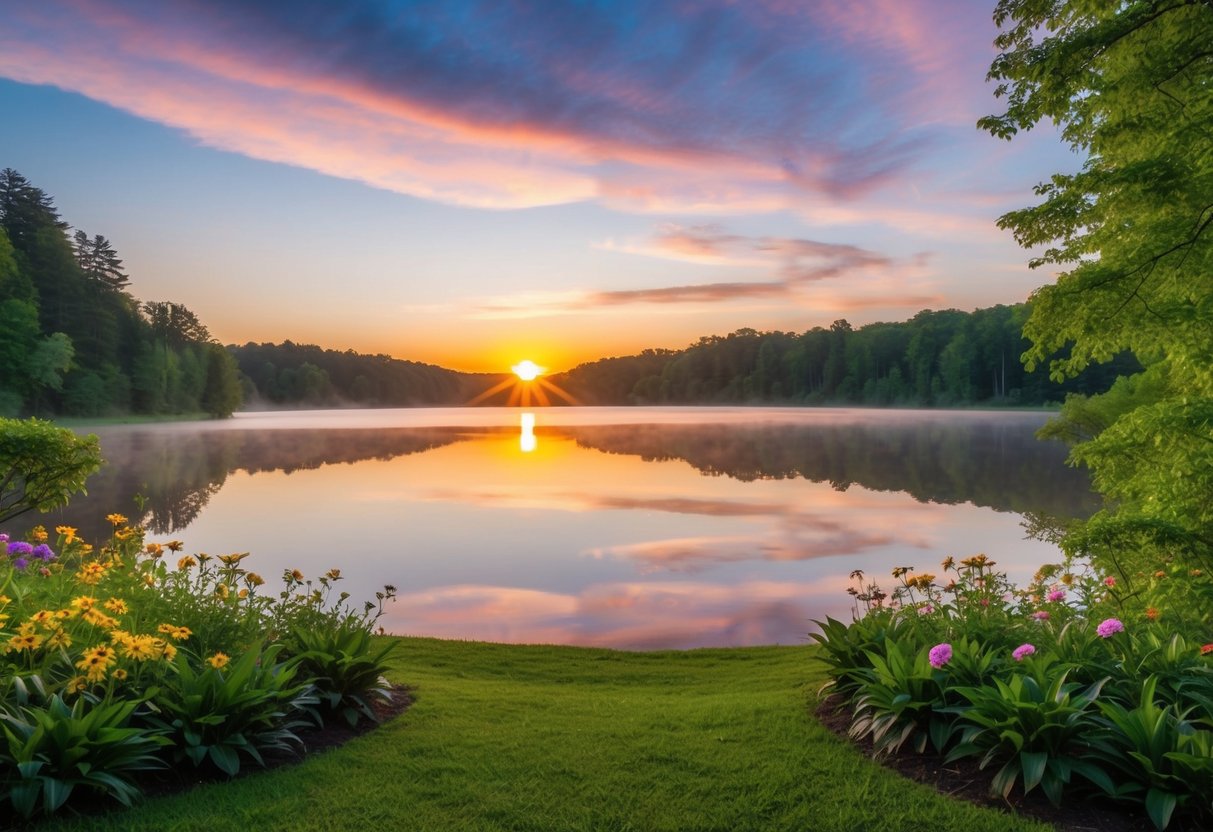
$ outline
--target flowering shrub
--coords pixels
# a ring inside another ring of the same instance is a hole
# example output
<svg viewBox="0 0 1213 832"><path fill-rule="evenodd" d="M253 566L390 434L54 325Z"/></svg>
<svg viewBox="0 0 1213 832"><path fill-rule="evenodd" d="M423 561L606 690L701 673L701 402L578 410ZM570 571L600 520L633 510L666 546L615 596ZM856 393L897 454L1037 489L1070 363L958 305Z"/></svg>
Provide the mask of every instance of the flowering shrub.
<svg viewBox="0 0 1213 832"><path fill-rule="evenodd" d="M872 740L876 753L932 747L952 760L971 756L992 773L991 792L1004 797L1017 787L1028 793L1038 786L1055 805L1068 795L1100 795L1145 811L1160 830L1182 815L1204 825L1213 820L1213 807L1207 796L1213 786L1213 647L1204 631L1191 639L1168 628L1164 621L1196 621L1196 616L1163 616L1141 596L1128 594L1135 583L1074 563L1044 566L1025 589L1014 588L986 555L942 562L942 578L901 566L892 572L897 584L887 592L858 571L852 573L855 616L850 625L828 618L816 635L832 681L828 686L845 701L852 714L851 736Z"/></svg>
<svg viewBox="0 0 1213 832"><path fill-rule="evenodd" d="M264 592L265 580L243 566L248 553L224 555L182 554L183 544L146 542L144 529L113 513L111 538L96 548L78 537L75 528L58 526L54 542L45 528L35 527L24 541L0 533L0 813L28 817L57 810L82 789L127 803L139 793L132 775L150 768L186 763L231 775L239 770L242 757L261 763L262 751L297 746L294 729L330 717L332 710L318 707L333 685L316 667L356 667L342 679L338 702L365 704L362 697L382 690L387 647L372 652L371 631L395 589L388 587L359 610L348 605L348 592L329 598L341 574L335 568L315 581L289 569L280 592ZM287 635L306 630L344 633L337 659L324 655L325 644L303 644ZM374 713L364 706L342 716L351 722Z"/></svg>

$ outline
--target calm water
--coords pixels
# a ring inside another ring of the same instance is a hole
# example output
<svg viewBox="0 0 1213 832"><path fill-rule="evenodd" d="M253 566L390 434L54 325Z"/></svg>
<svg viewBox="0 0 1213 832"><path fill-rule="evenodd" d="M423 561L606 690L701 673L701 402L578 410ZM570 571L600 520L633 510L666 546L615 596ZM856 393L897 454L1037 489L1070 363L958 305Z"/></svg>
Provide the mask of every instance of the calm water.
<svg viewBox="0 0 1213 832"><path fill-rule="evenodd" d="M623 408L492 409L488 408L253 413L226 421L96 428L108 466L88 482L90 494L51 519L79 526L93 538L109 530L103 515L116 510L135 516L132 494L145 495L151 540L185 540L187 552L252 552L248 567L270 578L295 567L312 576L339 566L345 589L361 600L391 582L401 594L381 623L394 633L503 641L587 644L637 649L803 642L813 617L848 614L848 573L857 568L883 578L898 564L936 571L942 557L986 552L1020 581L1059 553L1046 543L1023 539L1024 512L1081 516L1097 508L1085 474L1064 466L1065 448L1033 439L1044 414L807 409Z"/></svg>

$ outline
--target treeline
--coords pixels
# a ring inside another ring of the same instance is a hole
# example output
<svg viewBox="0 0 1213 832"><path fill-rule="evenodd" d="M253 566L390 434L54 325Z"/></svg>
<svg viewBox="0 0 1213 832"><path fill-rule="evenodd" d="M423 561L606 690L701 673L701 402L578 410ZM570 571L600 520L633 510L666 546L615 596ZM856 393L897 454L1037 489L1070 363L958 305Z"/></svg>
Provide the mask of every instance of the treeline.
<svg viewBox="0 0 1213 832"><path fill-rule="evenodd" d="M888 406L1038 405L1062 401L1068 392L1097 393L1109 388L1117 376L1135 373L1141 366L1128 353L1062 383L1051 381L1045 371L1027 373L1019 360L1029 344L1021 335L1028 305L997 306L968 313L955 310L925 311L902 323L876 323L854 328L844 319L800 334L742 329L725 336L705 337L683 350L646 350L638 355L605 359L585 364L551 379L584 404L734 404L738 403L837 404Z"/></svg>
<svg viewBox="0 0 1213 832"><path fill-rule="evenodd" d="M436 366L393 358L386 355L371 355L323 349L319 346L298 344L287 341L281 344L251 343L228 347L245 379L247 400L251 406L307 407L355 405L369 407L391 407L465 404L479 392L491 386L501 377L461 373Z"/></svg>
<svg viewBox="0 0 1213 832"><path fill-rule="evenodd" d="M131 413L160 414L207 412L216 416L229 416L242 402L236 364L222 346L212 340L205 326L184 306L168 302L140 302L126 290L130 281L116 252L106 237L72 229L60 217L51 198L13 169L0 170L0 415L51 415L96 416Z"/></svg>

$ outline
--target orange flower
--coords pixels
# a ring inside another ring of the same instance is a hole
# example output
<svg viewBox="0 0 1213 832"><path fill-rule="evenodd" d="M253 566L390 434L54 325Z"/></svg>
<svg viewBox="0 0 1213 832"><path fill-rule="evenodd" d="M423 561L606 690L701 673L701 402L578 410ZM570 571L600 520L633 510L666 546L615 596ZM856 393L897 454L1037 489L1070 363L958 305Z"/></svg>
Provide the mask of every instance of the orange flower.
<svg viewBox="0 0 1213 832"><path fill-rule="evenodd" d="M44 526L38 525L31 532L31 538L38 543L47 543L49 536Z"/></svg>
<svg viewBox="0 0 1213 832"><path fill-rule="evenodd" d="M1213 643L1203 644L1199 651L1202 655L1206 655L1213 652Z"/></svg>
<svg viewBox="0 0 1213 832"><path fill-rule="evenodd" d="M1148 607L1145 611L1145 615L1147 619L1153 621L1157 620L1160 616L1159 610L1153 607Z"/></svg>

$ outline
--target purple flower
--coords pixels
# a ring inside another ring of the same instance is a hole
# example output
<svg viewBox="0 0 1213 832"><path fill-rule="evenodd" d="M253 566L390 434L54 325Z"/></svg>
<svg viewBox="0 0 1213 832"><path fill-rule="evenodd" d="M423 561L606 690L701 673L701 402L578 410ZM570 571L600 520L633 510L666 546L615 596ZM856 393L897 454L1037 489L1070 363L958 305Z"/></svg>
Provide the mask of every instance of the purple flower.
<svg viewBox="0 0 1213 832"><path fill-rule="evenodd" d="M946 643L941 643L930 649L929 656L929 662L933 668L940 668L949 662L952 657L952 648L950 644Z"/></svg>
<svg viewBox="0 0 1213 832"><path fill-rule="evenodd" d="M1065 598L1066 592L1064 588L1058 588L1051 591L1047 594L1047 600L1050 602L1055 602L1063 600Z"/></svg>
<svg viewBox="0 0 1213 832"><path fill-rule="evenodd" d="M7 543L10 539L8 534L4 533L0 533L0 543Z"/></svg>
<svg viewBox="0 0 1213 832"><path fill-rule="evenodd" d="M24 557L17 557L12 562L13 568L20 571L26 569L30 562Z"/></svg>
<svg viewBox="0 0 1213 832"><path fill-rule="evenodd" d="M33 548L32 555L36 558L45 562L53 561L56 557L55 553L50 548L47 544L39 544Z"/></svg>
<svg viewBox="0 0 1213 832"><path fill-rule="evenodd" d="M1016 648L1012 653L1012 657L1017 661L1022 661L1025 657L1035 653L1035 646L1029 643L1025 643Z"/></svg>
<svg viewBox="0 0 1213 832"><path fill-rule="evenodd" d="M1097 627L1096 630L1098 636L1106 639L1117 633L1124 631L1124 624L1119 620L1114 618L1104 619Z"/></svg>
<svg viewBox="0 0 1213 832"><path fill-rule="evenodd" d="M1032 613L1030 617L1038 621L1042 621L1049 620L1050 616L1049 612L1043 610L1039 610Z"/></svg>
<svg viewBox="0 0 1213 832"><path fill-rule="evenodd" d="M7 552L11 556L23 556L32 554L34 548L31 544L21 541L17 541L8 544Z"/></svg>

